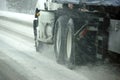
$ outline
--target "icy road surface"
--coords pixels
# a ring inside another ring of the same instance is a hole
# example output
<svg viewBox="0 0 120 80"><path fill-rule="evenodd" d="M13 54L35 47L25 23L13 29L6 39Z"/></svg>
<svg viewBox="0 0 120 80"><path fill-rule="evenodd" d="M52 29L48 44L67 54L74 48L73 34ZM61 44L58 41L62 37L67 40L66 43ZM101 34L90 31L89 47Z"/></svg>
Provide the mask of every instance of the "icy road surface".
<svg viewBox="0 0 120 80"><path fill-rule="evenodd" d="M63 66L56 63L55 60L53 49L53 46L45 46L42 53L36 53L35 50L34 45L33 34L32 25L30 26L24 25L7 20L7 21L1 18L0 19L0 80L120 80L120 75L115 67L113 67L109 65L104 65L94 66L96 65L78 66L74 69L76 70L70 70ZM15 16L22 16L19 14L15 15L14 13ZM30 18L30 22L32 22L31 20ZM26 16L21 15L24 17ZM18 20L18 17L17 18Z"/></svg>

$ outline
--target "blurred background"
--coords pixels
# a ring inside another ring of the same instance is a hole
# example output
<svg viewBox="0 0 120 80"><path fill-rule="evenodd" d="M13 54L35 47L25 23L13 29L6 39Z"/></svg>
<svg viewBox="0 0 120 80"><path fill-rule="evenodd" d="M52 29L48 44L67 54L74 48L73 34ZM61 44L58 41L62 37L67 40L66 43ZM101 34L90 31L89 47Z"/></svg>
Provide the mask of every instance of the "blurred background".
<svg viewBox="0 0 120 80"><path fill-rule="evenodd" d="M33 14L34 12L35 7L37 0L0 0L0 10L9 11L22 13Z"/></svg>

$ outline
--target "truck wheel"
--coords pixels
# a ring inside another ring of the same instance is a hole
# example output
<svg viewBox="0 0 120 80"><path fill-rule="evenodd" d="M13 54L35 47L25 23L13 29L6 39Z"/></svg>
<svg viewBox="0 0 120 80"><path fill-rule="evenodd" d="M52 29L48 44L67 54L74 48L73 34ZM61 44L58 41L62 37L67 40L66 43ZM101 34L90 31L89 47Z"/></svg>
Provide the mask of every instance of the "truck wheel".
<svg viewBox="0 0 120 80"><path fill-rule="evenodd" d="M33 23L34 36L35 43L35 47L37 52L40 52L40 50L42 43L38 40L39 36L39 33L37 32L39 32L37 28L38 24L38 20L34 20Z"/></svg>
<svg viewBox="0 0 120 80"><path fill-rule="evenodd" d="M62 29L61 31L62 27L62 23L61 22L62 18L59 18L56 23L55 26L55 33L54 31L55 37L55 38L54 42L55 40L54 44L55 42L54 47L56 59L57 62L61 64L64 64L64 59L63 61L64 57L63 55L64 53L63 46L64 46L62 42L63 41L62 36L63 38L62 33Z"/></svg>
<svg viewBox="0 0 120 80"><path fill-rule="evenodd" d="M65 60L67 67L72 68L73 68L73 67L75 63L76 56L75 52L75 48L74 35L74 24L72 19L70 17L67 23L66 28L64 35L65 37L64 36L65 40L65 53L64 57L65 55Z"/></svg>
<svg viewBox="0 0 120 80"><path fill-rule="evenodd" d="M74 27L73 20L67 16L62 16L56 21L55 30L55 35L56 33L55 38L55 46L54 46L56 58L58 63L63 64L70 68L71 68L74 62L75 57L74 50L74 39L73 35L74 31Z"/></svg>

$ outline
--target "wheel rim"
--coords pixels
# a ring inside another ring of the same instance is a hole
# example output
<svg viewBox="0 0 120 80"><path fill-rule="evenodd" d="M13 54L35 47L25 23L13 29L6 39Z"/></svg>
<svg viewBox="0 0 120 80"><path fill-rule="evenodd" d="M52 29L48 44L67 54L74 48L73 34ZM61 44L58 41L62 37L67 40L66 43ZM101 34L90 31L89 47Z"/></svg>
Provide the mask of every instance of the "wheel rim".
<svg viewBox="0 0 120 80"><path fill-rule="evenodd" d="M72 48L72 32L70 28L69 28L67 36L67 58L70 59L71 55L71 54L72 50L71 52Z"/></svg>
<svg viewBox="0 0 120 80"><path fill-rule="evenodd" d="M59 26L57 33L56 43L57 55L58 56L60 52L61 40L61 28Z"/></svg>

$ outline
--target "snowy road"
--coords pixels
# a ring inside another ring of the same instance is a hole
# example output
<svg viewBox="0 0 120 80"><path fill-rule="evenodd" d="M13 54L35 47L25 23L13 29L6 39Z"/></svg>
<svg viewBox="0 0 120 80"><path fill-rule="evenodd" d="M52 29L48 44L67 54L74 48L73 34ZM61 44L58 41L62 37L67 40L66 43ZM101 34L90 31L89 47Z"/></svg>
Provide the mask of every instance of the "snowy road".
<svg viewBox="0 0 120 80"><path fill-rule="evenodd" d="M76 69L74 70L70 70L63 66L56 63L52 46L45 46L42 53L36 53L34 46L34 42L33 35L32 25L23 25L16 22L16 23L12 21L1 19L0 20L0 80L120 80L119 74L117 73L116 68L115 68L111 66L106 66L102 65L98 66L92 66L92 65L76 67Z"/></svg>
<svg viewBox="0 0 120 80"><path fill-rule="evenodd" d="M75 80L77 76L77 79L80 80L90 80L81 74L82 75L79 75L75 72L66 68L65 67L58 64L54 61L50 59L45 57L39 53L37 53L35 52L32 28L30 27L8 21L0 20L0 55L0 63L1 61L0 68L0 73L4 75L2 79L7 78L7 80Z"/></svg>

